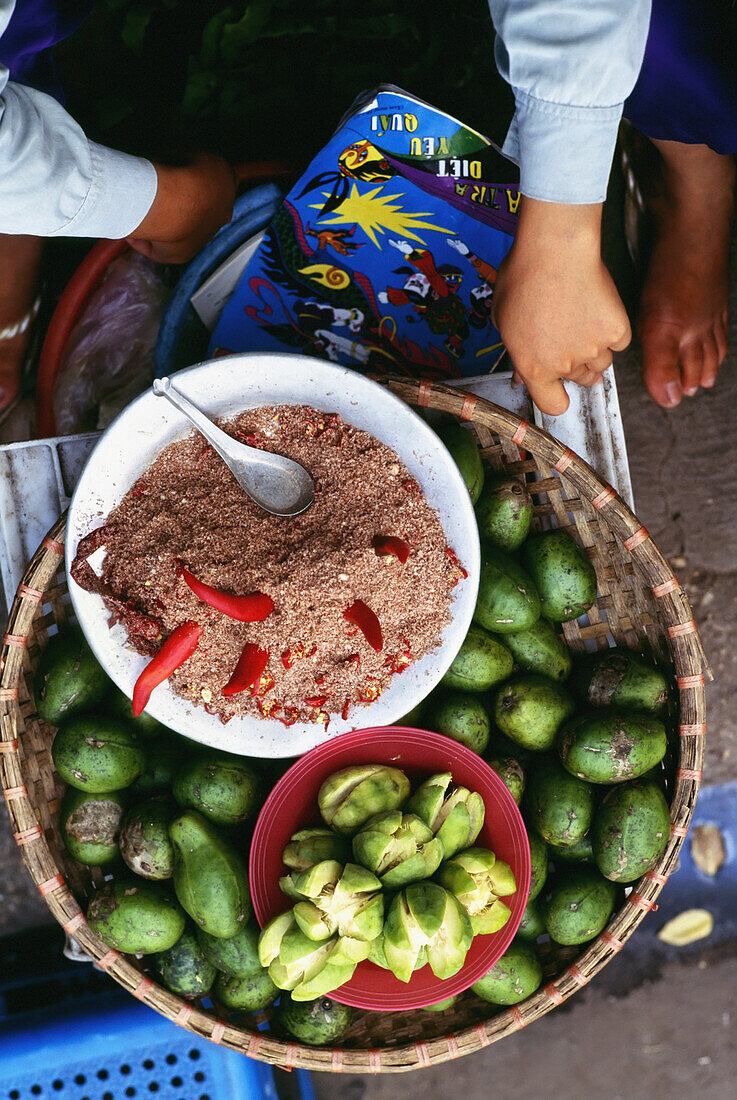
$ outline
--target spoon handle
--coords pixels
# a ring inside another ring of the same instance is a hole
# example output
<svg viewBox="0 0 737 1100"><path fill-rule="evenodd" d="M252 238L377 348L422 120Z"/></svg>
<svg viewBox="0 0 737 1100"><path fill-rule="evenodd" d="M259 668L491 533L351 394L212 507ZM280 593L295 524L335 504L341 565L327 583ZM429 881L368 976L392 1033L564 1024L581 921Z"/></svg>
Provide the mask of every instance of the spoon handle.
<svg viewBox="0 0 737 1100"><path fill-rule="evenodd" d="M156 396L163 396L175 407L187 417L229 466L232 456L230 449L232 438L220 429L179 391L173 386L169 377L164 377L153 381L153 391Z"/></svg>

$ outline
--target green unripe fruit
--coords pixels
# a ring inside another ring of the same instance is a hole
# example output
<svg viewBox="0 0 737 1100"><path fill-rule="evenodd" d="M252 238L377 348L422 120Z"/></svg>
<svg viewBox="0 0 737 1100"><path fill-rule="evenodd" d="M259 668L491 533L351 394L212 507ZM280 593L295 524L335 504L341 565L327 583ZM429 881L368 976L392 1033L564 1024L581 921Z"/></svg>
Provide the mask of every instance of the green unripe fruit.
<svg viewBox="0 0 737 1100"><path fill-rule="evenodd" d="M438 434L442 440L457 465L474 504L479 499L484 483L484 470L478 447L472 433L455 422L442 424L438 429Z"/></svg>
<svg viewBox="0 0 737 1100"><path fill-rule="evenodd" d="M490 546L483 546L479 590L473 620L482 627L493 632L505 635L530 628L540 617L540 598L532 578L520 565L505 552Z"/></svg>
<svg viewBox="0 0 737 1100"><path fill-rule="evenodd" d="M193 810L187 810L170 824L169 833L175 849L174 888L180 904L200 928L217 937L234 937L250 918L252 912L246 866L236 850L222 838L213 825Z"/></svg>
<svg viewBox="0 0 737 1100"><path fill-rule="evenodd" d="M133 728L138 736L148 738L156 737L169 731L165 726L145 711L136 717L133 713L132 702L122 691L115 690L113 697L106 706L110 713L120 718Z"/></svg>
<svg viewBox="0 0 737 1100"><path fill-rule="evenodd" d="M454 739L479 754L483 753L488 744L491 727L488 712L478 696L459 693L449 693L439 701L431 716L432 728L438 732Z"/></svg>
<svg viewBox="0 0 737 1100"><path fill-rule="evenodd" d="M512 757L504 757L490 756L487 751L484 758L490 767L495 771L512 795L517 805L521 805L525 784L525 774L521 764L518 760Z"/></svg>
<svg viewBox="0 0 737 1100"><path fill-rule="evenodd" d="M506 679L512 672L514 660L508 648L497 639L478 627L471 626L461 648L441 681L446 687L469 692L481 692Z"/></svg>
<svg viewBox="0 0 737 1100"><path fill-rule="evenodd" d="M602 876L596 868L582 865L578 867L566 868L565 874L556 879L546 894L543 904L543 913L547 932L556 942L566 946L580 945L587 942L599 934L605 927L614 909L617 898L617 888Z"/></svg>
<svg viewBox="0 0 737 1100"><path fill-rule="evenodd" d="M656 864L666 849L670 835L670 815L668 805L660 787L654 782L635 781L617 786L608 791L597 811L592 832L593 849L598 868L605 877L613 882L630 883L636 881Z"/></svg>
<svg viewBox="0 0 737 1100"><path fill-rule="evenodd" d="M540 986L543 976L542 967L537 953L532 945L517 939L510 946L505 953L484 976L471 986L472 991L485 1000L495 1004L509 1006L517 1004L526 999Z"/></svg>
<svg viewBox="0 0 737 1100"><path fill-rule="evenodd" d="M174 868L174 849L169 835L168 826L175 812L174 808L168 800L153 798L137 804L126 813L120 833L120 851L124 861L131 871L145 879L162 880L172 877Z"/></svg>
<svg viewBox="0 0 737 1100"><path fill-rule="evenodd" d="M401 806L409 795L410 785L406 775L399 769L385 765L367 764L350 766L332 774L323 782L318 793L318 805L323 819L330 828L344 835L352 835L375 814L388 812Z"/></svg>
<svg viewBox="0 0 737 1100"><path fill-rule="evenodd" d="M133 785L133 793L143 798L163 794L170 795L174 774L181 763L184 752L191 752L191 745L183 738L163 733L145 742L145 769Z"/></svg>
<svg viewBox="0 0 737 1100"><path fill-rule="evenodd" d="M354 1010L326 997L321 997L313 1001L305 1002L295 1002L288 993L282 993L276 1012L276 1022L280 1031L286 1032L299 1041L308 1045L317 1046L333 1044L339 1041L348 1029L354 1018Z"/></svg>
<svg viewBox="0 0 737 1100"><path fill-rule="evenodd" d="M487 480L476 506L476 515L481 539L486 541L508 552L516 550L524 541L529 533L534 511L531 499L524 483L518 478L499 474Z"/></svg>
<svg viewBox="0 0 737 1100"><path fill-rule="evenodd" d="M73 858L89 866L103 866L114 862L119 855L118 840L125 803L124 792L115 791L104 794L91 794L68 787L64 796L60 811L60 825L66 848Z"/></svg>
<svg viewBox="0 0 737 1100"><path fill-rule="evenodd" d="M551 841L549 848L549 856L556 864L565 863L594 863L594 857L592 839L593 826L587 834L574 844L562 847L554 845Z"/></svg>
<svg viewBox="0 0 737 1100"><path fill-rule="evenodd" d="M572 657L564 641L546 619L540 618L529 629L505 635L505 643L522 669L547 676L552 680L561 681L567 679L572 667Z"/></svg>
<svg viewBox="0 0 737 1100"><path fill-rule="evenodd" d="M534 900L540 893L547 879L549 858L547 845L537 832L531 830L528 825L527 832L531 857L531 871L530 888L528 896L528 902Z"/></svg>
<svg viewBox="0 0 737 1100"><path fill-rule="evenodd" d="M87 918L92 931L111 947L128 954L151 954L168 950L179 940L184 931L186 920L184 912L170 892L159 884L139 880L135 882L122 881L109 884L93 896L88 909Z"/></svg>
<svg viewBox="0 0 737 1100"><path fill-rule="evenodd" d="M90 650L81 631L76 628L67 627L50 639L40 658L34 684L34 695L39 716L50 725L57 726L74 715L94 708L103 700L112 687L110 680Z"/></svg>
<svg viewBox="0 0 737 1100"><path fill-rule="evenodd" d="M396 726L412 728L422 727L425 711L425 700L423 700L392 724Z"/></svg>
<svg viewBox="0 0 737 1100"><path fill-rule="evenodd" d="M125 724L117 719L100 716L79 716L68 719L58 730L52 746L52 757L57 771L63 780L72 787L91 793L105 793L123 789L131 785L144 769L145 761L144 753Z"/></svg>
<svg viewBox="0 0 737 1100"><path fill-rule="evenodd" d="M528 942L535 942L546 930L541 907L538 900L529 901L523 913L521 921L516 934L518 938Z"/></svg>
<svg viewBox="0 0 737 1100"><path fill-rule="evenodd" d="M652 715L638 715L630 712L601 710L570 720L561 727L558 738L558 751L565 768L573 775L592 783L613 784L640 777L658 764L666 754L667 736L664 724Z"/></svg>
<svg viewBox="0 0 737 1100"><path fill-rule="evenodd" d="M555 756L551 755L540 761L528 781L526 795L527 822L533 826L546 842L562 847L577 844L587 833L592 823L594 810L594 789L589 784L570 775L561 765Z"/></svg>
<svg viewBox="0 0 737 1100"><path fill-rule="evenodd" d="M188 929L172 947L158 955L155 961L156 968L165 987L182 997L190 998L207 995L215 981L216 971L203 954L193 930Z"/></svg>
<svg viewBox="0 0 737 1100"><path fill-rule="evenodd" d="M261 969L240 977L220 975L215 984L214 996L218 1002L228 1009L237 1011L258 1012L269 1006L281 994L279 988L275 985L266 969Z"/></svg>
<svg viewBox="0 0 737 1100"><path fill-rule="evenodd" d="M254 922L250 921L233 937L223 938L210 935L201 928L197 928L197 937L201 948L208 960L217 970L230 977L240 977L253 973L262 969L258 951L259 931Z"/></svg>
<svg viewBox="0 0 737 1100"><path fill-rule="evenodd" d="M575 705L572 696L558 683L536 673L524 673L507 682L494 695L493 716L498 728L513 741L534 752L544 751L552 747L560 725L575 712Z"/></svg>
<svg viewBox="0 0 737 1100"><path fill-rule="evenodd" d="M242 758L226 753L211 750L182 763L175 773L173 783L173 794L180 806L193 808L217 825L235 825L255 816L261 803L261 779L258 772Z"/></svg>
<svg viewBox="0 0 737 1100"><path fill-rule="evenodd" d="M453 1006L458 1001L458 995L445 999L430 1005L423 1006L422 1010L429 1012L442 1012Z"/></svg>
<svg viewBox="0 0 737 1100"><path fill-rule="evenodd" d="M584 657L578 662L570 683L574 691L589 707L612 707L639 712L660 713L667 703L668 685L666 678L654 665L636 654L625 650L607 649Z"/></svg>
<svg viewBox="0 0 737 1100"><path fill-rule="evenodd" d="M530 536L523 550L525 564L540 597L542 616L555 622L563 622L575 619L587 611L596 600L597 583L595 570L584 550L561 528Z"/></svg>

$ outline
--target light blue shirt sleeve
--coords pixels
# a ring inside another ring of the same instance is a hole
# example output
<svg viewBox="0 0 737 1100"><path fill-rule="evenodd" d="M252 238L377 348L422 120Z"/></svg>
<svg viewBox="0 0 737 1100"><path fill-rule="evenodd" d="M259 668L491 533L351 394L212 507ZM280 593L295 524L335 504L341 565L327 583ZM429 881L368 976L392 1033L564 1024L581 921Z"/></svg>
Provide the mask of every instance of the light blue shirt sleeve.
<svg viewBox="0 0 737 1100"><path fill-rule="evenodd" d="M514 91L516 110L502 150L520 166L520 191L531 198L563 203L600 203L605 197L623 104L633 88L642 65L650 18L651 0L487 0L496 31L495 58L499 72Z"/></svg>
<svg viewBox="0 0 737 1100"><path fill-rule="evenodd" d="M10 81L7 67L0 65L0 232L8 234L118 238L128 236L146 216L156 194L157 179L154 165L145 159L124 154L89 141L79 126L53 97ZM0 37L6 28L15 5L15 0L0 0Z"/></svg>

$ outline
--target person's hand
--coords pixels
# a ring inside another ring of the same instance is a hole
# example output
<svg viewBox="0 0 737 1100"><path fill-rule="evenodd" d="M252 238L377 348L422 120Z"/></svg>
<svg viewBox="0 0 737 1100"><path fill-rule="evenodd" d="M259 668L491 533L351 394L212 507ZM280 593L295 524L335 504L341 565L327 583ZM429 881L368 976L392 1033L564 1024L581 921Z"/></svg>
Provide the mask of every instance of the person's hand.
<svg viewBox="0 0 737 1100"><path fill-rule="evenodd" d="M570 380L582 385L595 385L612 362L612 352L625 349L632 337L626 311L600 255L601 205L563 205L524 198L521 205L518 231L511 250L499 268L491 313L519 377L524 381L536 406L544 413L556 416L567 409L569 402L562 380Z"/></svg>
<svg viewBox="0 0 737 1100"><path fill-rule="evenodd" d="M155 164L158 180L156 197L144 220L127 239L132 248L160 263L185 263L197 253L231 217L236 193L236 182L232 168L223 158L204 153L186 167L171 167Z"/></svg>

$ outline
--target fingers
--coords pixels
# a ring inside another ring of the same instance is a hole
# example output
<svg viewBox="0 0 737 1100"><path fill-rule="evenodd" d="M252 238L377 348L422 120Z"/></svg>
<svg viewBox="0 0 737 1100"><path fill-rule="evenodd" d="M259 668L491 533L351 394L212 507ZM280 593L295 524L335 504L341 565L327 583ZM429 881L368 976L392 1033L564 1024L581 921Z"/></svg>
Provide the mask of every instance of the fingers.
<svg viewBox="0 0 737 1100"><path fill-rule="evenodd" d="M609 347L611 351L622 351L626 349L631 342L632 336L631 328L625 313L624 320L624 324L625 326L621 336L617 339L610 342Z"/></svg>
<svg viewBox="0 0 737 1100"><path fill-rule="evenodd" d="M561 380L552 380L542 379L538 380L526 379L527 388L533 401L540 411L548 415L556 416L565 412L569 405L569 399Z"/></svg>
<svg viewBox="0 0 737 1100"><path fill-rule="evenodd" d="M603 381L603 372L599 370L593 370L586 364L581 364L580 366L573 369L567 377L569 379L579 385L586 387L599 384Z"/></svg>
<svg viewBox="0 0 737 1100"><path fill-rule="evenodd" d="M597 356L587 360L585 366L594 373L601 374L607 369L612 366L613 360L612 349L607 348Z"/></svg>

